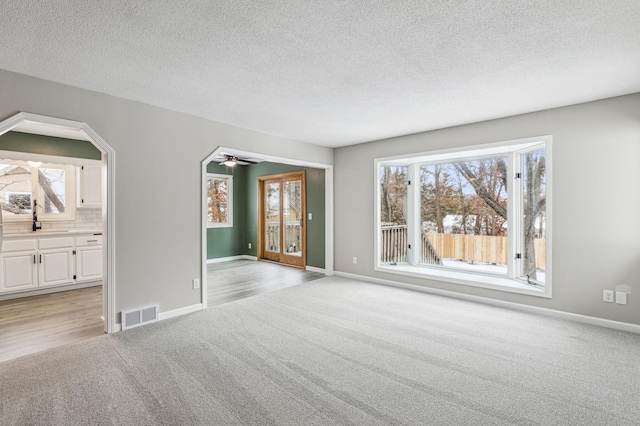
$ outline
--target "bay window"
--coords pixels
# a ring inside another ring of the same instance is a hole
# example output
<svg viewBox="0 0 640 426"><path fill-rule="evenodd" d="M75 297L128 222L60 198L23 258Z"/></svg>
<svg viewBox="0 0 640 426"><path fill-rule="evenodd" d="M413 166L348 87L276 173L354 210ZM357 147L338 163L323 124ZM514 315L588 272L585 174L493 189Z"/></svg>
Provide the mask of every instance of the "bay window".
<svg viewBox="0 0 640 426"><path fill-rule="evenodd" d="M549 191L550 187L550 136L468 148L463 150L427 153L375 160L377 197L376 220L376 270L549 297L551 293L548 249L550 245Z"/></svg>

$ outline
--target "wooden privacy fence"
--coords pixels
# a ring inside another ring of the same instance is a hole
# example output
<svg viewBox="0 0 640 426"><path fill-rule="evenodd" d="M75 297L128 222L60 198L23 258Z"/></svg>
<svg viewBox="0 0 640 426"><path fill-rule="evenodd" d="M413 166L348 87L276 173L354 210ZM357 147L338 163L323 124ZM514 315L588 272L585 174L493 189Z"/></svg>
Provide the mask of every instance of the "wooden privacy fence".
<svg viewBox="0 0 640 426"><path fill-rule="evenodd" d="M455 234L431 233L426 233L427 237L432 243L437 252L442 258L466 260L466 261L502 264L507 264L507 244L506 237L477 235Z"/></svg>
<svg viewBox="0 0 640 426"><path fill-rule="evenodd" d="M474 262L507 264L507 238L502 236L493 236L435 233L423 233L419 263L436 264L441 263L440 259L456 259ZM407 262L407 227L403 225L381 226L381 262ZM535 239L534 244L536 267L543 270L546 268L545 239Z"/></svg>

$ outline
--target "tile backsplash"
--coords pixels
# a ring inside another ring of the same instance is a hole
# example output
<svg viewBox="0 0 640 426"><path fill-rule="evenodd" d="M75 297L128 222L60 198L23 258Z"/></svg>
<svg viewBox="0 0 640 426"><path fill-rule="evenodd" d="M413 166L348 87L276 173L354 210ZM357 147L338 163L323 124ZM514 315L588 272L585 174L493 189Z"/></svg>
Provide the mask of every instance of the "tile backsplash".
<svg viewBox="0 0 640 426"><path fill-rule="evenodd" d="M101 228L102 224L101 215L101 208L84 208L76 210L76 219L72 221L41 221L42 230L57 230L90 229ZM32 229L32 222L4 222L4 233L15 233L29 231Z"/></svg>

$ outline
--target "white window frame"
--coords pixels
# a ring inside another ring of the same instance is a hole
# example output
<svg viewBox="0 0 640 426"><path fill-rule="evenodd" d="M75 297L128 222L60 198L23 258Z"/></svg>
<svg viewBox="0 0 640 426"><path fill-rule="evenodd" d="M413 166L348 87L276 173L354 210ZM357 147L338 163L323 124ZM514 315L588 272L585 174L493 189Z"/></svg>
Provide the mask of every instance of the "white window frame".
<svg viewBox="0 0 640 426"><path fill-rule="evenodd" d="M71 221L75 220L76 212L76 203L75 192L76 178L75 167L69 164L43 163L37 167L32 166L23 160L16 160L2 159L0 163L18 165L31 169L32 180L31 203L34 199L42 201L36 172L39 168L62 169L65 171L65 213L51 213L37 212L38 222L45 221ZM10 223L31 222L33 218L32 214L18 215L11 216L3 214L3 222Z"/></svg>
<svg viewBox="0 0 640 426"><path fill-rule="evenodd" d="M233 205L234 201L233 184L233 175L207 173L205 178L204 189L205 187L205 212L204 212L207 228L226 228L233 227ZM206 198L208 195L208 182L210 179L223 180L227 180L228 201L227 208L227 222L214 223L208 221L208 203L206 202Z"/></svg>
<svg viewBox="0 0 640 426"><path fill-rule="evenodd" d="M374 188L375 200L374 223L374 270L387 273L428 279L548 298L552 298L552 204L552 136L545 136L463 147L454 149L419 153L392 157L378 158L374 160ZM507 175L510 180L515 177L515 173L521 173L521 156L544 146L546 150L545 158L546 202L545 227L546 237L545 246L546 254L545 285L530 285L522 276L523 261L516 258L516 253L522 253L522 202L522 185L507 185L507 222L514 231L507 234L508 256L507 275L499 275L418 264L419 253L420 227L417 222L420 215L420 201L419 170L422 165L445 161L468 160L503 154L509 156ZM407 262L394 265L384 264L380 261L381 246L380 235L380 170L381 166L408 166L408 180L412 183L407 189L407 239L411 248L407 250Z"/></svg>

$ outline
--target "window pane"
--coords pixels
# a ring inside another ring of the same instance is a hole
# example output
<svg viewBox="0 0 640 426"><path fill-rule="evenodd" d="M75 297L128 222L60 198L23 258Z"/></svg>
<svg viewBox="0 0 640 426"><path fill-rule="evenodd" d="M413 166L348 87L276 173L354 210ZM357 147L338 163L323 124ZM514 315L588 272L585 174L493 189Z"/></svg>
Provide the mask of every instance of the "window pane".
<svg viewBox="0 0 640 426"><path fill-rule="evenodd" d="M32 180L31 171L30 167L10 164L0 164L0 201L2 204L2 215L12 217L23 215L29 215L32 213L31 206Z"/></svg>
<svg viewBox="0 0 640 426"><path fill-rule="evenodd" d="M545 222L546 214L546 167L545 163L546 153L545 148L523 154L522 159L523 211L523 276L541 283L545 283L546 255L546 226Z"/></svg>
<svg viewBox="0 0 640 426"><path fill-rule="evenodd" d="M404 166L382 166L380 169L380 182L381 188L380 195L381 261L387 263L405 262L407 253L407 193L408 167Z"/></svg>
<svg viewBox="0 0 640 426"><path fill-rule="evenodd" d="M50 168L38 168L38 175L39 197L38 202L38 213L52 213L56 214L65 212L65 202L66 175L64 169Z"/></svg>
<svg viewBox="0 0 640 426"><path fill-rule="evenodd" d="M208 208L207 212L208 218L208 222L213 224L220 223L228 223L228 200L229 202L228 180L220 178L210 178L207 182L207 194Z"/></svg>
<svg viewBox="0 0 640 426"><path fill-rule="evenodd" d="M279 252L280 234L280 216L279 212L280 206L280 185L279 181L274 183L265 183L265 198L266 214L265 220L266 224L265 228L265 250L272 252Z"/></svg>
<svg viewBox="0 0 640 426"><path fill-rule="evenodd" d="M300 225L302 217L302 204L301 179L294 181L285 181L283 184L283 212L285 224L284 241L284 248L288 255L298 256L302 256L301 245L301 227Z"/></svg>
<svg viewBox="0 0 640 426"><path fill-rule="evenodd" d="M426 165L420 167L420 204L421 224L420 263L494 274L507 274L507 156L500 156L486 159Z"/></svg>

